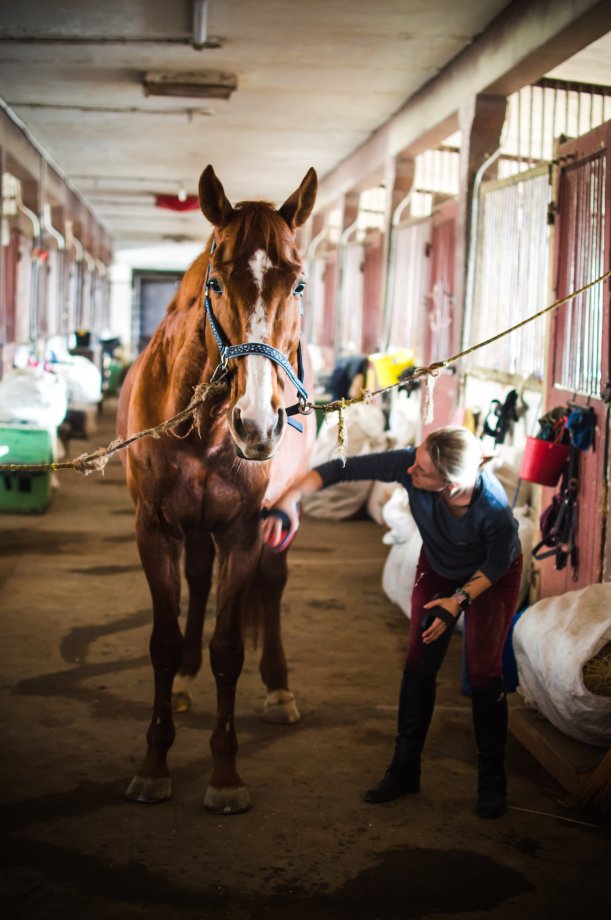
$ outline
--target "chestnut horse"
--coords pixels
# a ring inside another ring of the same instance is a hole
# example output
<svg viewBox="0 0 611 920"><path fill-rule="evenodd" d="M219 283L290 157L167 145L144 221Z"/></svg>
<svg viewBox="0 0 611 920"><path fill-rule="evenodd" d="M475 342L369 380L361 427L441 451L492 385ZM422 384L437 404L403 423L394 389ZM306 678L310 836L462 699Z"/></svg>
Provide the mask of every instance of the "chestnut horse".
<svg viewBox="0 0 611 920"><path fill-rule="evenodd" d="M193 678L200 669L204 613L211 584L213 561L217 562L217 619L210 645L210 659L217 690L217 713L211 740L212 774L204 798L205 808L216 813L237 813L250 808L249 795L236 769L237 738L234 723L235 691L244 660L245 624L258 625L263 636L260 672L267 691L265 717L276 722L296 722L300 716L288 685L287 666L280 635L280 602L287 575L286 552L275 553L261 543L259 513L306 471L315 432L313 418L305 416L303 433L287 428L287 406L295 402L300 340L300 308L304 279L294 231L309 218L318 188L313 168L279 210L264 202L242 202L233 208L210 165L199 179L200 208L214 229L207 248L186 272L179 289L149 344L131 368L121 392L117 429L120 437L156 425L188 406L197 385L224 376L226 390L209 395L194 420L157 439L141 439L131 446L124 461L128 486L136 507L136 532L139 552L152 597L153 621L150 650L154 673L154 702L145 756L127 790L128 799L148 803L161 802L172 795L167 755L175 736L172 708L173 681L177 674ZM183 550L189 595L184 637L179 626L180 565Z"/></svg>

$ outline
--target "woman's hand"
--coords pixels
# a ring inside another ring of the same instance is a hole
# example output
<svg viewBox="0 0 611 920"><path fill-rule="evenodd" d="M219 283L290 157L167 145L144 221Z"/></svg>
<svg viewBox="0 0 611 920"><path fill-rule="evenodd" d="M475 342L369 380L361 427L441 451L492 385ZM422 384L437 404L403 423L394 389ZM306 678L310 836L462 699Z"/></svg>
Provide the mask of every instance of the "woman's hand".
<svg viewBox="0 0 611 920"><path fill-rule="evenodd" d="M277 546L288 537L292 538L299 526L299 503L302 494L298 491L293 489L286 492L276 504L272 507L286 513L290 523L290 529L288 535L282 532L284 523L276 516L271 515L261 520L261 537L272 548Z"/></svg>
<svg viewBox="0 0 611 920"><path fill-rule="evenodd" d="M429 609L437 607L441 607L445 610L452 616L456 618L460 610L458 598L454 595L433 600L424 605L424 609ZM432 623L422 634L422 639L424 644L429 644L435 641L447 630L448 626L440 618L435 618Z"/></svg>

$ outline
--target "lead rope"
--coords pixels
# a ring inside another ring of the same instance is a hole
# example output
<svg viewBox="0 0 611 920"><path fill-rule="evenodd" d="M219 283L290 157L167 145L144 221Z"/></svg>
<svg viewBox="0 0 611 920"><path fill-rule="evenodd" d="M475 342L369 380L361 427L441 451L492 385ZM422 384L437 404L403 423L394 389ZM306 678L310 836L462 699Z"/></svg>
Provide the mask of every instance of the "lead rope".
<svg viewBox="0 0 611 920"><path fill-rule="evenodd" d="M220 392L228 386L221 380L226 370L218 365L209 381L198 385L188 406L171 418L154 427L135 434L122 441L117 438L106 447L102 447L89 454L82 454L70 461L41 464L0 464L0 472L13 472L26 471L39 472L72 469L85 475L95 472L103 472L108 461L113 454L126 448L136 441L146 437L158 438L161 434L175 427L181 422L195 415L211 393ZM611 277L611 269L604 274L527 318L503 331L444 360L427 366L416 367L410 375L410 381L425 376L428 396L425 400L425 412L432 420L432 386L442 370L466 356L506 336L550 312L589 289ZM345 450L347 441L345 417L345 410L352 404L363 402L370 403L375 397L405 384L405 380L374 390L362 389L359 396L349 399L343 399L320 405L304 402L304 415L316 411L322 411L325 416L333 412L338 411L338 455L345 465L346 459Z"/></svg>
<svg viewBox="0 0 611 920"><path fill-rule="evenodd" d="M104 472L106 465L113 454L128 447L133 443L147 437L159 438L161 434L172 429L182 422L193 417L211 394L224 390L228 386L221 380L212 381L199 384L195 389L193 396L189 404L186 408L169 419L152 428L146 429L123 440L115 439L106 447L101 447L91 453L84 453L69 461L40 464L0 464L0 471L18 472L23 471L39 472L72 469L84 475L88 475L94 472Z"/></svg>

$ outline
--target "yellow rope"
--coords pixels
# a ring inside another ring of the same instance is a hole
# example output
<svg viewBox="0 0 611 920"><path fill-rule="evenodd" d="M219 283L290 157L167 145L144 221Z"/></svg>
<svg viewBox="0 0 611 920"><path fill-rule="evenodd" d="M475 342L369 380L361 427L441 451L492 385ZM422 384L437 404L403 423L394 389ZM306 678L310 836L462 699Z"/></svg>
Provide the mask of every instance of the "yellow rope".
<svg viewBox="0 0 611 920"><path fill-rule="evenodd" d="M85 475L98 471L103 471L111 456L138 440L147 437L159 438L160 434L175 427L181 422L194 416L209 394L227 388L223 381L211 382L196 386L194 395L187 408L153 428L149 428L122 441L117 439L106 447L102 447L90 454L81 454L73 460L46 464L0 464L0 472L39 471L55 471L65 469L73 469ZM610 277L611 269L599 277L527 318L499 333L446 359L427 366L414 368L409 381L426 375L432 384L440 371L464 357L506 336L550 312ZM338 454L345 465L346 460L345 453L347 434L344 414L347 407L353 404L363 402L368 403L377 396L405 384L406 380L397 382L375 390L363 389L358 397L338 400L323 404L305 403L309 410L322 411L325 415L338 411Z"/></svg>
<svg viewBox="0 0 611 920"><path fill-rule="evenodd" d="M408 379L410 381L426 375L431 378L436 378L442 370L462 358L514 332L578 296L587 290L611 277L611 269L599 277L566 296L556 301L529 317L493 336L450 357L427 366L414 368ZM377 396L405 384L405 380L401 380L376 390L362 390L360 396L345 400L340 400L324 404L307 403L308 408L324 411L325 415L333 411L344 410L347 406L364 401L368 402Z"/></svg>

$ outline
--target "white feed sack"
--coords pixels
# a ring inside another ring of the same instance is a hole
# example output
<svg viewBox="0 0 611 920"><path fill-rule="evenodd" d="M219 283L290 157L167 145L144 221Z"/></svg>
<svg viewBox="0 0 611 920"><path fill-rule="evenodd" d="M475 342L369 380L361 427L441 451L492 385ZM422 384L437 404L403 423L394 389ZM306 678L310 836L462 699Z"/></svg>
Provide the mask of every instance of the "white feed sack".
<svg viewBox="0 0 611 920"><path fill-rule="evenodd" d="M100 371L90 360L82 356L76 355L67 358L53 365L54 370L65 382L68 394L68 402L70 407L77 410L82 410L90 406L98 405L102 398L102 379Z"/></svg>
<svg viewBox="0 0 611 920"><path fill-rule="evenodd" d="M53 431L62 423L67 411L67 392L65 382L56 375L34 367L11 370L0 383L0 423L33 425Z"/></svg>
<svg viewBox="0 0 611 920"><path fill-rule="evenodd" d="M581 742L604 747L611 745L611 699L591 693L584 685L582 669L611 639L611 583L594 585L556 597L541 600L526 611L516 624L513 635L513 646L519 673L519 691L527 704L535 707L559 730Z"/></svg>
<svg viewBox="0 0 611 920"><path fill-rule="evenodd" d="M409 618L411 610L411 596L417 564L422 544L421 538L410 509L406 490L401 485L384 506L382 512L383 521L390 530L383 536L383 542L391 547L384 566L382 578L382 588L387 597L394 603L396 603Z"/></svg>

